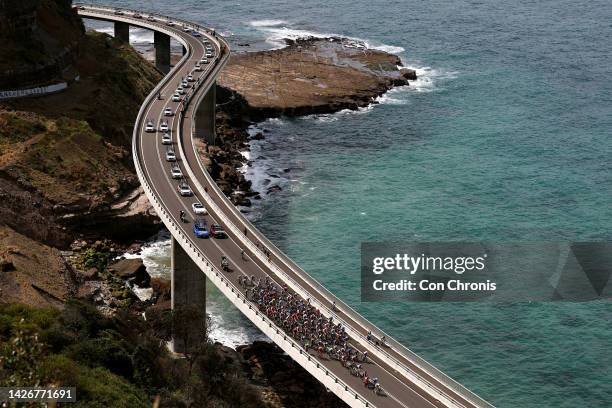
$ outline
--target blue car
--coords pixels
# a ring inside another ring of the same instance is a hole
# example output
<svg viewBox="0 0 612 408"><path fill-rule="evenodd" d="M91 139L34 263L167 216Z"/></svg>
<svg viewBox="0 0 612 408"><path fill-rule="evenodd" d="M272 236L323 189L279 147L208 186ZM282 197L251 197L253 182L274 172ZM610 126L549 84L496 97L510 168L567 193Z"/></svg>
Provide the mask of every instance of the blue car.
<svg viewBox="0 0 612 408"><path fill-rule="evenodd" d="M201 37L201 34L197 31L192 31L192 35L195 37Z"/></svg>
<svg viewBox="0 0 612 408"><path fill-rule="evenodd" d="M193 230L196 237L201 238L208 238L209 236L209 231L207 228L207 224L205 220L201 219L197 219L194 223L193 226Z"/></svg>

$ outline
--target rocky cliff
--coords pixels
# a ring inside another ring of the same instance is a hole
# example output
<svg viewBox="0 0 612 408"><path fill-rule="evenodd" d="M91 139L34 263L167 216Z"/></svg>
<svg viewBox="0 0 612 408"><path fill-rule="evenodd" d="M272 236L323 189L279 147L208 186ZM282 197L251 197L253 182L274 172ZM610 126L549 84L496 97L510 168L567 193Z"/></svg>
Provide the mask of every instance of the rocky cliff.
<svg viewBox="0 0 612 408"><path fill-rule="evenodd" d="M87 33L78 38L81 50L73 64L81 76L81 80L73 84L64 92L43 97L16 99L0 103L0 196L5 197L0 206L0 222L27 236L56 247L65 247L80 234L106 235L120 239L128 227L131 239L140 232L143 237L154 232L159 226L159 221L138 189L139 183L134 173L131 158L131 138L133 124L141 102L162 76L130 47L103 34ZM121 217L122 225L112 222L115 216Z"/></svg>
<svg viewBox="0 0 612 408"><path fill-rule="evenodd" d="M0 0L0 40L2 44L0 48L0 90L18 89L29 86L42 85L61 79L73 63L78 53L79 41L85 30L80 19L71 8L71 0Z"/></svg>

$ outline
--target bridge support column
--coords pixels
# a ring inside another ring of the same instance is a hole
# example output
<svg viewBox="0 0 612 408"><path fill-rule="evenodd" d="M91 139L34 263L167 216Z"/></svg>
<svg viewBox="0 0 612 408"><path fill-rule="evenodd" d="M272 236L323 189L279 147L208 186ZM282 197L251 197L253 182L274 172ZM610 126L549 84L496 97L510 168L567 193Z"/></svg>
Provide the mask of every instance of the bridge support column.
<svg viewBox="0 0 612 408"><path fill-rule="evenodd" d="M154 34L155 56L156 66L162 73L168 73L170 69L170 36L156 31L155 30Z"/></svg>
<svg viewBox="0 0 612 408"><path fill-rule="evenodd" d="M129 43L129 25L128 23L120 22L114 22L114 37L119 39L127 43Z"/></svg>
<svg viewBox="0 0 612 408"><path fill-rule="evenodd" d="M195 116L195 135L205 140L207 144L212 145L216 144L215 118L216 100L216 82L214 82L198 107Z"/></svg>
<svg viewBox="0 0 612 408"><path fill-rule="evenodd" d="M185 55L187 52L187 50L185 46L183 44L182 49L182 55Z"/></svg>
<svg viewBox="0 0 612 408"><path fill-rule="evenodd" d="M195 351L205 339L206 331L206 278L204 274L174 238L171 239L171 304L173 317L172 322L172 350L177 353L187 353Z"/></svg>

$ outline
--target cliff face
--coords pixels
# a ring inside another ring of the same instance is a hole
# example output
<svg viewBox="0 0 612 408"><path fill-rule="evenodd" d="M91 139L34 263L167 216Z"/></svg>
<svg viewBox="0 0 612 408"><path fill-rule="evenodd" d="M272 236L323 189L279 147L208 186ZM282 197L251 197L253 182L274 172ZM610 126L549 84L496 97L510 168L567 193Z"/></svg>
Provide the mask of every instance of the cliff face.
<svg viewBox="0 0 612 408"><path fill-rule="evenodd" d="M78 50L79 40L85 31L80 19L71 8L71 0L0 0L0 41L2 45L0 49L0 90L18 89L29 86L42 85L61 78L74 61Z"/></svg>
<svg viewBox="0 0 612 408"><path fill-rule="evenodd" d="M0 102L0 198L0 224L8 225L19 233L52 246L64 248L80 234L132 239L134 235L143 237L153 233L159 228L158 219L149 209L143 195L137 191L139 184L134 172L131 157L131 140L133 124L142 100L162 76L129 46L100 33L86 33L78 37L78 50L72 65L81 74L81 80L71 85L65 92L36 98L24 98ZM122 226L113 221L117 216L121 217ZM62 24L65 20L59 19L52 24Z"/></svg>

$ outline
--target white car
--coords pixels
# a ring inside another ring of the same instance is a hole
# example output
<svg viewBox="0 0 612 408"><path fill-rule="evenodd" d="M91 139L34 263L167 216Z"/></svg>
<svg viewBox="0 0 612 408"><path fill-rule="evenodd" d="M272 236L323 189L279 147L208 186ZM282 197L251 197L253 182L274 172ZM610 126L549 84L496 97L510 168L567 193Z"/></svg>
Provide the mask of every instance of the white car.
<svg viewBox="0 0 612 408"><path fill-rule="evenodd" d="M166 153L166 160L170 162L172 162L176 161L176 156L174 151L172 150L168 150Z"/></svg>
<svg viewBox="0 0 612 408"><path fill-rule="evenodd" d="M166 121L163 121L159 126L159 130L162 132L168 132L169 129L168 124Z"/></svg>
<svg viewBox="0 0 612 408"><path fill-rule="evenodd" d="M183 176L181 169L177 166L176 165L171 168L171 174L172 178L177 179L181 179Z"/></svg>
<svg viewBox="0 0 612 408"><path fill-rule="evenodd" d="M181 86L184 88L188 88L189 86L189 84L187 80L183 80L181 83Z"/></svg>
<svg viewBox="0 0 612 408"><path fill-rule="evenodd" d="M184 25L183 26L183 31L186 32L190 32L191 30L191 29Z"/></svg>
<svg viewBox="0 0 612 408"><path fill-rule="evenodd" d="M195 64L195 70L198 71L202 71L202 68L200 62L199 62Z"/></svg>
<svg viewBox="0 0 612 408"><path fill-rule="evenodd" d="M173 21L169 20L166 22L167 25L172 27L176 25L175 24Z"/></svg>
<svg viewBox="0 0 612 408"><path fill-rule="evenodd" d="M151 16L148 16L147 20L153 22L157 21L156 20L155 17Z"/></svg>
<svg viewBox="0 0 612 408"><path fill-rule="evenodd" d="M206 52L206 57L208 58L212 58L213 56L214 55L210 52Z"/></svg>
<svg viewBox="0 0 612 408"><path fill-rule="evenodd" d="M146 122L145 131L148 132L155 132L155 130L153 122L150 120Z"/></svg>
<svg viewBox="0 0 612 408"><path fill-rule="evenodd" d="M185 92L184 88L180 85L179 85L176 90L176 93L181 94L185 94Z"/></svg>
<svg viewBox="0 0 612 408"><path fill-rule="evenodd" d="M208 213L206 209L201 203L197 202L192 204L192 208L193 212L197 215L207 215Z"/></svg>
<svg viewBox="0 0 612 408"><path fill-rule="evenodd" d="M172 98L172 101L175 102L180 102L181 98L181 95L179 93L175 93Z"/></svg>
<svg viewBox="0 0 612 408"><path fill-rule="evenodd" d="M200 63L204 64L208 64L209 62L209 60L205 58L202 58L200 61Z"/></svg>
<svg viewBox="0 0 612 408"><path fill-rule="evenodd" d="M174 113L171 108L168 107L164 109L164 115L167 116L173 116L174 114Z"/></svg>
<svg viewBox="0 0 612 408"><path fill-rule="evenodd" d="M193 82L194 80L194 78L192 74L189 74L187 77L187 81L189 82Z"/></svg>
<svg viewBox="0 0 612 408"><path fill-rule="evenodd" d="M172 143L172 139L170 134L168 133L164 133L162 136L161 143L164 145L171 145Z"/></svg>
<svg viewBox="0 0 612 408"><path fill-rule="evenodd" d="M190 196L193 194L191 189L187 183L183 181L184 182L179 183L178 188L178 190L181 196Z"/></svg>

